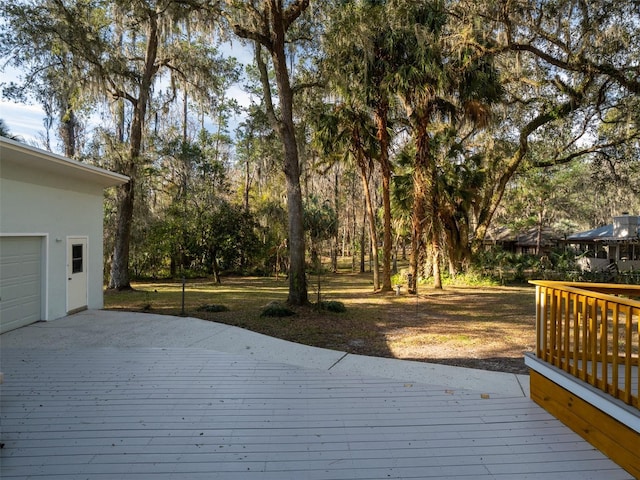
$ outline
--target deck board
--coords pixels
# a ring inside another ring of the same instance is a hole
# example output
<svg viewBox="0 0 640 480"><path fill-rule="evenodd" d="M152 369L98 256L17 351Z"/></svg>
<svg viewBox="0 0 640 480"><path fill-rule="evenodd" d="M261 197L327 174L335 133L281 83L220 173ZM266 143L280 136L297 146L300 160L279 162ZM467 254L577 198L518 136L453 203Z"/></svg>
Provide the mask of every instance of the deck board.
<svg viewBox="0 0 640 480"><path fill-rule="evenodd" d="M448 390L444 387L349 375L252 360L243 356L196 349L89 349L64 351L2 348L2 368L6 378L1 391L2 442L0 476L4 479L170 479L294 479L473 478L486 479L551 478L555 473L565 479L628 479L633 478L527 398L493 395L484 399L480 392Z"/></svg>

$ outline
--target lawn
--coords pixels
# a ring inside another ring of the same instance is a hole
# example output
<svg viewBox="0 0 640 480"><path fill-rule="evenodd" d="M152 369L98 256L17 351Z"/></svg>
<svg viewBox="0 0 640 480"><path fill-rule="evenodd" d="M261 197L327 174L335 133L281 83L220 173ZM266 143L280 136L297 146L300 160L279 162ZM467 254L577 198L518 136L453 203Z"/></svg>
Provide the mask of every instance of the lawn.
<svg viewBox="0 0 640 480"><path fill-rule="evenodd" d="M308 307L295 309L296 315L288 317L261 317L261 313L269 303L286 301L288 284L285 278L239 277L224 278L221 285L206 279L188 280L185 285L184 310L186 315L237 326L294 342L359 354L431 362L526 374L522 352L533 350L535 345L535 317L534 290L530 287L446 287L441 292L424 286L417 295L408 295L404 289L399 297L394 293L372 293L371 275L341 274L323 275L320 280L321 299L341 301L348 310L343 313L335 313ZM174 315L182 314L182 282L157 281L132 283L134 291L116 292L106 291L104 308ZM309 300L317 301L318 277L310 277ZM223 306L229 311L211 312L214 306Z"/></svg>

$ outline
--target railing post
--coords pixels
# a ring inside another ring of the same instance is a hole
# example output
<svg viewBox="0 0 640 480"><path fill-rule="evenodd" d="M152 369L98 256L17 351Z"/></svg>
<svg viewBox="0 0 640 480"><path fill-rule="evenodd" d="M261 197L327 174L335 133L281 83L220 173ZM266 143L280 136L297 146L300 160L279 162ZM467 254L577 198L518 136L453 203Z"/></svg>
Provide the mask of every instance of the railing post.
<svg viewBox="0 0 640 480"><path fill-rule="evenodd" d="M543 359L543 350L545 334L543 317L543 313L546 309L546 288L538 285L536 285L536 357Z"/></svg>
<svg viewBox="0 0 640 480"><path fill-rule="evenodd" d="M547 353L550 362L556 366L560 368L559 349L558 345L559 341L559 328L558 321L559 317L558 312L558 290L554 288L551 288L550 319L549 324L548 344L549 342L548 348L545 349Z"/></svg>

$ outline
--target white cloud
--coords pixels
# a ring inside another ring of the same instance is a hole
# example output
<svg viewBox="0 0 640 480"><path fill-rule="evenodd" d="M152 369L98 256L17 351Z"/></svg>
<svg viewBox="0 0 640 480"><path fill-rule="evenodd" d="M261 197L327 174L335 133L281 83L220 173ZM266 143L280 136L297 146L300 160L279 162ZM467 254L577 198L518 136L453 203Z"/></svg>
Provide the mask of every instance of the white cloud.
<svg viewBox="0 0 640 480"><path fill-rule="evenodd" d="M244 65L252 64L254 60L254 52L251 44L236 38L232 39L232 40L222 43L220 49L225 56L234 57L238 60L238 62Z"/></svg>
<svg viewBox="0 0 640 480"><path fill-rule="evenodd" d="M45 118L45 114L41 107L34 105L21 104L4 100L0 100L0 118L3 119L11 134L21 137L28 143L38 143L39 134L44 132L43 119Z"/></svg>
<svg viewBox="0 0 640 480"><path fill-rule="evenodd" d="M246 108L250 106L252 102L251 95L244 90L241 85L235 84L230 87L227 92L227 95L236 100L240 106Z"/></svg>

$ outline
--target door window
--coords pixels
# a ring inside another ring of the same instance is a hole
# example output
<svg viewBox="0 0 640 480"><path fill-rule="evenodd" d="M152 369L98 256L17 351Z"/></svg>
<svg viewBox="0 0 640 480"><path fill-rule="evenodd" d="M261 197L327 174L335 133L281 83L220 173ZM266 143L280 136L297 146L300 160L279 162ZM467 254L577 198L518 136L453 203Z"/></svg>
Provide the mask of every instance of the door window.
<svg viewBox="0 0 640 480"><path fill-rule="evenodd" d="M83 244L73 244L72 247L72 274L79 273L83 272Z"/></svg>

